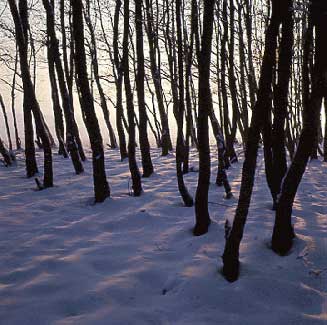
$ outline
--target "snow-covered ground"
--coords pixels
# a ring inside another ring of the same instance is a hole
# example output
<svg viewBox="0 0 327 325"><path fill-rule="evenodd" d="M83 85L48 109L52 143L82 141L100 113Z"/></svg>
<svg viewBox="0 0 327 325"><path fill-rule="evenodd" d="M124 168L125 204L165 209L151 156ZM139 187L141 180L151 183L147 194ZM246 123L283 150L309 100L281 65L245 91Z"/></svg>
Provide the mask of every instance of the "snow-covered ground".
<svg viewBox="0 0 327 325"><path fill-rule="evenodd" d="M111 324L322 324L327 322L327 165L320 162L311 163L300 188L293 212L297 238L291 254L286 257L278 257L268 248L274 220L269 193L266 184L262 159L259 160L255 189L241 250L242 269L239 281L232 284L226 282L219 272L222 266L221 256L224 245L224 225L226 216L233 216L237 199L223 200L223 189L214 185L216 167L213 168L212 183L210 190L210 209L213 222L207 235L193 238L191 231L194 221L194 209L182 207L176 185L174 156L160 157L159 150L152 150L156 173L152 178L143 180L144 193L141 198L130 197L128 163L119 161L118 151L107 151L107 170L113 196L102 204L92 205L93 186L90 161L86 163L86 174L74 176L71 162L55 155L55 187L41 192L35 191L35 181L24 178L23 155L18 156L18 166L10 168L0 167L0 324ZM241 163L235 165L228 173L236 198L240 184ZM185 178L192 194L196 190L197 172L192 172ZM196 153L192 152L192 165L197 168ZM213 153L212 165L216 166L216 154Z"/></svg>

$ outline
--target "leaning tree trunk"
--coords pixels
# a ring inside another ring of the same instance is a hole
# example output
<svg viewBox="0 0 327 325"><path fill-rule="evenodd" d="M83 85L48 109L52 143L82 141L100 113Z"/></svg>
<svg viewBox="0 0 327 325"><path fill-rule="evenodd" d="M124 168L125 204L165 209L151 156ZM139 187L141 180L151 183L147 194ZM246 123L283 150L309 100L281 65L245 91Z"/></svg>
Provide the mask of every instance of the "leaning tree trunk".
<svg viewBox="0 0 327 325"><path fill-rule="evenodd" d="M114 63L116 71L116 78L115 82L116 86L116 126L118 134L119 140L119 146L121 158L122 161L128 157L125 133L123 123L124 116L123 107L123 74L122 63L120 58L119 49L119 23L120 11L122 3L121 0L116 0L115 11L114 15L113 36L113 41Z"/></svg>
<svg viewBox="0 0 327 325"><path fill-rule="evenodd" d="M325 42L325 38L327 31L327 23L326 19L327 9L327 5L324 1L318 0L312 0L311 5L310 13L315 29L315 50L314 67L312 77L311 93L309 99L308 105L304 105L303 120L303 128L300 137L298 147L291 165L284 179L277 207L274 229L272 239L272 249L277 253L284 256L291 249L294 236L294 232L291 219L292 211L292 207L298 187L306 168L308 160L312 152L312 147L314 143L318 126L319 116L325 91L327 68L327 47Z"/></svg>
<svg viewBox="0 0 327 325"><path fill-rule="evenodd" d="M183 50L182 30L181 15L181 0L176 0L176 17L177 37L178 59L178 94L177 96L178 100L176 116L177 120L177 133L176 156L176 169L178 185L178 188L182 198L185 206L189 207L193 206L193 198L189 193L185 184L183 174L183 166L185 151L184 137L183 130L183 125L185 109L184 94L184 87Z"/></svg>
<svg viewBox="0 0 327 325"><path fill-rule="evenodd" d="M265 48L262 65L261 75L257 101L253 109L251 123L248 134L248 139L245 152L245 160L243 166L241 187L238 204L236 211L232 228L226 239L225 249L223 255L223 273L228 281L233 281L237 280L239 273L239 251L240 243L242 239L251 199L253 189L259 140L264 118L266 111L270 109L271 86L273 78L273 73L272 69L275 58L277 46L277 38L281 21L281 7L286 7L282 5L285 0L274 0L272 3L273 7L271 19L266 33Z"/></svg>
<svg viewBox="0 0 327 325"><path fill-rule="evenodd" d="M1 138L0 139L0 153L2 156L3 157L5 166L7 167L12 165L12 161L11 156L9 152L5 146Z"/></svg>
<svg viewBox="0 0 327 325"><path fill-rule="evenodd" d="M30 112L33 112L36 128L41 139L44 152L44 179L42 188L46 188L54 186L53 185L52 152L47 130L45 126L43 117L36 96L32 79L30 74L28 62L27 43L28 42L27 33L22 21L22 16L27 20L27 5L26 1L21 1L21 16L18 11L15 0L8 0L15 27L16 39L19 49L21 73L24 92L24 110L26 110L28 119L28 124L31 125L31 116ZM32 136L28 134L28 138L30 141ZM29 21L25 21L25 26Z"/></svg>
<svg viewBox="0 0 327 325"><path fill-rule="evenodd" d="M135 0L135 16L136 38L137 65L136 80L136 84L138 100L139 116L139 121L140 125L139 132L139 137L143 171L143 177L149 177L153 172L153 166L150 153L150 147L148 138L147 127L147 122L148 120L145 103L144 82L145 78L144 55L143 21L142 4L142 0Z"/></svg>
<svg viewBox="0 0 327 325"><path fill-rule="evenodd" d="M131 174L132 180L132 184L134 196L140 196L142 192L141 176L140 175L136 160L135 149L136 145L135 136L134 108L133 97L130 80L129 69L129 9L129 0L124 0L124 26L123 49L123 65L125 88L127 109L128 121L128 131L129 135L128 150L129 166Z"/></svg>
<svg viewBox="0 0 327 325"><path fill-rule="evenodd" d="M199 154L199 171L198 184L196 193L195 204L196 224L193 231L194 235L201 235L206 233L210 224L210 218L208 208L208 196L210 181L210 154L208 121L209 113L213 108L212 97L210 87L210 69L212 42L214 10L215 0L209 0L204 3L203 26L202 42L201 51L199 57L199 96L198 119L198 132Z"/></svg>
<svg viewBox="0 0 327 325"><path fill-rule="evenodd" d="M86 23L88 27L90 35L91 44L89 46L91 57L91 62L93 69L94 76L100 98L100 106L103 112L103 116L108 130L110 142L110 147L113 149L117 148L117 143L115 133L110 121L110 116L106 98L104 90L100 80L100 76L98 58L98 53L95 33L94 28L92 24L89 11L89 6L84 12Z"/></svg>
<svg viewBox="0 0 327 325"><path fill-rule="evenodd" d="M48 38L47 51L48 67L49 77L51 89L51 93L53 108L55 125L55 129L59 146L58 154L63 156L63 157L67 158L68 156L65 146L64 139L64 126L62 110L60 105L58 88L56 78L54 60L53 54L50 43L49 36Z"/></svg>
<svg viewBox="0 0 327 325"><path fill-rule="evenodd" d="M68 91L65 79L64 71L60 57L58 42L56 35L55 28L55 18L53 14L54 10L52 5L54 2L50 3L49 0L42 0L46 11L47 19L47 31L49 35L50 44L49 45L49 55L50 59L52 59L56 69L58 80L62 101L66 125L66 135L67 147L71 157L76 174L81 174L84 170L78 148L77 142L78 136L78 132L76 123L74 118L74 114L71 105L72 102ZM83 155L84 153L82 146L80 148ZM51 82L55 83L57 81L55 79ZM60 121L62 118L60 116Z"/></svg>
<svg viewBox="0 0 327 325"><path fill-rule="evenodd" d="M157 36L154 30L153 23L153 17L151 13L152 9L152 1L148 0L145 0L145 5L147 25L147 31L149 50L150 68L156 96L157 100L161 123L162 133L161 139L162 153L163 157L169 154L169 150L172 150L172 145L169 128L168 117L165 110L164 105L163 91L161 83L161 73L157 63L156 56L155 39Z"/></svg>
<svg viewBox="0 0 327 325"><path fill-rule="evenodd" d="M80 94L81 107L84 117L85 124L87 129L92 151L93 173L94 184L95 202L103 202L110 194L109 185L106 178L104 155L103 143L98 122L95 111L93 98L90 89L88 78L86 62L86 56L84 42L84 27L82 11L82 0L72 0L71 3L73 11L73 35L75 47L75 53L76 79Z"/></svg>
<svg viewBox="0 0 327 325"><path fill-rule="evenodd" d="M27 102L27 97L24 92L23 101L23 109L24 127L25 149L25 153L26 173L28 178L35 176L36 173L38 173L38 168L35 153L34 133L32 112L31 108ZM26 18L24 16L24 11L22 7L22 13L23 17L21 17L21 24L17 21L17 28L20 28L24 34L24 44L28 38L26 22ZM17 35L16 38L16 46L19 58L22 54L22 51L19 46ZM18 11L13 1L11 1L14 12L17 11ZM21 6L24 6L22 1L18 4ZM16 15L19 21L19 13L17 12ZM26 48L28 45L26 42ZM25 26L25 28L22 27Z"/></svg>
<svg viewBox="0 0 327 325"><path fill-rule="evenodd" d="M18 54L17 45L16 47L15 61L14 72L12 81L11 92L11 108L13 119L15 135L16 147L17 151L21 149L21 140L19 136L17 122L16 115L15 102L16 82L17 73L18 65Z"/></svg>
<svg viewBox="0 0 327 325"><path fill-rule="evenodd" d="M9 146L9 150L12 151L13 147L12 148L12 143L10 131L8 120L8 118L5 105L1 93L0 96L0 105L2 108L3 115L4 117L6 130Z"/></svg>

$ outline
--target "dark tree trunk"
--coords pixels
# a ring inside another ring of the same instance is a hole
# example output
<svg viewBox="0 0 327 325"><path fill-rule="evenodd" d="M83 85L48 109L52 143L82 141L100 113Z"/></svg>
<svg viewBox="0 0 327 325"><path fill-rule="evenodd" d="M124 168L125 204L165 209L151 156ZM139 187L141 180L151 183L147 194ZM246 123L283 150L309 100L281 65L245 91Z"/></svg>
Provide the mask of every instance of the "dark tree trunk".
<svg viewBox="0 0 327 325"><path fill-rule="evenodd" d="M176 0L176 21L177 33L178 63L178 91L176 103L178 107L176 112L177 126L178 130L177 131L176 158L176 169L178 185L179 191L184 202L185 206L189 207L193 206L193 198L189 193L185 184L183 174L183 163L185 159L185 147L183 129L184 115L185 111L184 90L184 71L183 38L182 33L181 10L181 0Z"/></svg>
<svg viewBox="0 0 327 325"><path fill-rule="evenodd" d="M148 38L149 47L150 65L151 73L154 85L158 106L160 116L162 132L162 138L161 142L162 150L162 155L164 156L168 155L170 149L172 151L172 144L170 134L168 119L164 106L163 90L161 83L161 73L157 63L156 57L155 38L156 36L153 25L153 17L151 14L152 5L152 1L148 0L145 0L146 7L147 26L147 30L146 30Z"/></svg>
<svg viewBox="0 0 327 325"><path fill-rule="evenodd" d="M213 21L215 0L209 0L204 3L203 25L203 29L201 49L199 57L199 96L198 119L198 132L199 154L199 175L195 201L196 224L193 231L194 235L201 235L206 233L211 222L208 209L208 196L210 181L210 155L208 121L209 113L213 110L213 106L210 85L210 70L213 28Z"/></svg>
<svg viewBox="0 0 327 325"><path fill-rule="evenodd" d="M66 127L66 140L68 149L71 153L73 162L78 160L77 159L74 146L76 145L73 143L75 140L78 151L81 160L85 162L86 158L80 137L78 127L74 115L73 85L74 77L74 49L73 38L71 34L70 47L70 54L68 59L68 54L67 50L68 48L66 31L65 18L65 4L64 0L60 0L60 20L62 39L62 43L63 59L64 67L63 69L60 61L61 69L59 63L60 59L56 64L59 81L60 91L64 103L68 98L69 104L63 106L65 114ZM70 32L72 31L71 24L71 5L69 1L69 12L70 28ZM67 113L65 107L71 107ZM62 87L66 84L66 92ZM62 73L64 77L59 77ZM61 74L60 70L64 70ZM63 81L66 80L66 83ZM72 157L76 156L76 158Z"/></svg>
<svg viewBox="0 0 327 325"><path fill-rule="evenodd" d="M310 13L315 29L315 51L314 66L312 76L312 82L308 105L304 105L303 120L303 128L300 137L298 147L291 165L282 184L281 194L278 201L274 229L272 239L272 249L277 253L284 256L291 248L294 235L291 218L292 212L292 207L297 190L303 176L309 158L311 154L318 126L317 124L322 104L322 100L325 91L327 67L327 48L325 38L327 31L327 23L326 19L327 9L327 5L325 1L319 0L312 0L311 5Z"/></svg>
<svg viewBox="0 0 327 325"><path fill-rule="evenodd" d="M9 125L8 120L6 109L1 93L0 96L0 106L1 106L4 118L6 130L9 146L9 150L11 151L13 150L11 137Z"/></svg>
<svg viewBox="0 0 327 325"><path fill-rule="evenodd" d="M103 143L97 118L95 112L93 98L90 89L88 78L86 62L86 56L84 42L84 27L82 9L83 5L81 0L72 0L71 4L73 12L73 34L75 50L76 81L80 92L81 108L85 119L85 123L88 133L92 151L93 173L94 184L95 202L103 202L110 194L110 189L106 177L104 157Z"/></svg>
<svg viewBox="0 0 327 325"><path fill-rule="evenodd" d="M14 72L12 81L11 94L11 109L13 118L15 134L16 148L18 150L22 149L21 148L21 140L19 136L17 123L16 114L15 103L16 81L18 66L18 52L17 47L16 45L15 63Z"/></svg>
<svg viewBox="0 0 327 325"><path fill-rule="evenodd" d="M119 53L119 21L121 5L122 4L121 0L116 0L115 12L114 16L113 37L114 62L116 70L116 97L117 95L116 102L116 126L118 134L119 140L119 146L120 150L121 160L123 160L128 157L125 134L124 130L123 121L124 117L123 108L123 73L122 64Z"/></svg>
<svg viewBox="0 0 327 325"><path fill-rule="evenodd" d="M326 88L325 90L324 104L325 110L325 122L324 139L324 162L327 162L327 105L326 92Z"/></svg>
<svg viewBox="0 0 327 325"><path fill-rule="evenodd" d="M135 16L136 38L137 65L136 80L137 93L138 99L139 117L139 121L140 125L139 132L140 150L141 150L143 173L143 177L149 177L153 172L153 166L150 153L150 147L148 138L147 127L147 123L148 119L146 110L145 101L144 82L145 78L144 55L143 23L142 0L135 0Z"/></svg>
<svg viewBox="0 0 327 325"><path fill-rule="evenodd" d="M0 153L3 157L5 166L7 167L12 165L12 161L11 156L9 152L6 148L1 138L0 139Z"/></svg>
<svg viewBox="0 0 327 325"><path fill-rule="evenodd" d="M259 86L257 102L253 109L251 123L248 134L248 139L245 152L245 160L243 165L242 180L239 199L232 228L226 239L225 249L223 256L223 273L228 281L233 281L237 280L239 273L239 247L242 239L251 199L254 182L259 141L265 115L270 108L269 99L271 95L271 88L273 76L272 66L275 60L277 45L277 37L281 20L281 7L284 0L274 0L272 3L273 7L271 19L266 33L265 48L262 65L260 82Z"/></svg>
<svg viewBox="0 0 327 325"><path fill-rule="evenodd" d="M47 43L47 49L48 69L51 89L51 93L53 108L56 134L59 145L59 150L57 154L62 155L66 158L69 157L65 147L64 138L64 124L62 110L60 105L58 88L56 79L54 59L54 54L51 47L50 38L48 35ZM49 27L47 27L48 34L49 34Z"/></svg>
<svg viewBox="0 0 327 325"><path fill-rule="evenodd" d="M38 172L38 168L35 153L34 133L32 112L31 108L28 104L27 97L24 90L23 104L24 126L25 149L25 153L26 169L27 177L32 177ZM25 14L24 5L23 1L19 1L19 6L21 13L20 15L18 11L16 15L19 22L19 16L21 17L21 26L17 21L17 28L20 28L24 34L24 44L26 39L28 41L28 35L27 31L28 29L26 20L28 19ZM19 45L18 39L16 35L16 47L20 58L23 52L22 51ZM26 42L26 61L27 59L27 49L28 45ZM13 7L16 12L18 8ZM12 2L12 6L14 6L15 2Z"/></svg>
<svg viewBox="0 0 327 325"><path fill-rule="evenodd" d="M55 30L55 22L53 12L54 12L53 7L48 0L42 0L46 11L47 19L47 29L49 37L50 44L49 45L49 65L51 64L56 67L57 74L64 112L67 131L66 129L67 147L69 152L73 163L76 174L81 174L84 170L83 166L80 160L80 156L79 154L76 135L78 136L77 126L75 122L73 111L71 105L70 95L69 95L65 79L64 71L61 63L59 48ZM62 121L61 110L56 114L61 116L58 118L61 125ZM54 75L52 82L56 88L56 81ZM63 137L64 130L62 130L61 136ZM83 153L83 148L81 147ZM53 70L53 74L55 73ZM50 78L52 74L51 72ZM63 128L63 124L61 127Z"/></svg>
<svg viewBox="0 0 327 325"><path fill-rule="evenodd" d="M129 67L129 16L130 18L129 9L129 0L124 0L124 26L123 49L123 66L125 89L126 98L128 121L128 131L129 135L128 150L129 166L131 174L132 180L132 184L134 196L140 196L142 192L141 176L140 175L136 160L135 149L136 145L135 136L135 122L134 115L135 117L134 109L133 96L130 82Z"/></svg>
<svg viewBox="0 0 327 325"><path fill-rule="evenodd" d="M218 151L218 170L216 180L216 184L219 186L224 186L224 187L226 194L226 198L229 199L233 196L232 195L231 189L226 172L225 159L224 160L226 148L225 143L221 127L216 117L212 106L210 113L210 118L214 136L216 140Z"/></svg>
<svg viewBox="0 0 327 325"><path fill-rule="evenodd" d="M230 75L230 71L227 75L227 66L228 58L227 53L228 31L228 9L227 0L223 0L222 16L223 24L223 34L221 40L221 49L220 53L221 65L221 88L223 107L223 120L224 131L226 142L226 161L225 163L227 168L230 166L229 161L237 161L237 156L234 149L234 139L233 135L235 127L235 116L234 114L235 108L233 105L233 123L232 130L230 126L229 109L229 104L227 88L227 81L226 77Z"/></svg>
<svg viewBox="0 0 327 325"><path fill-rule="evenodd" d="M96 39L93 25L92 24L89 11L89 4L87 10L84 10L85 18L90 34L90 38L91 42L89 46L91 57L91 62L93 70L96 85L99 93L100 99L100 105L103 112L104 119L109 133L110 147L113 149L117 148L117 143L115 133L110 121L110 116L106 98L100 79L99 65L98 60L98 53Z"/></svg>
<svg viewBox="0 0 327 325"><path fill-rule="evenodd" d="M51 144L48 136L49 134L45 126L43 117L36 96L29 69L28 61L27 48L28 48L27 43L28 41L26 29L26 24L28 24L27 15L27 4L25 0L20 0L20 14L18 11L15 1L9 0L9 5L15 26L16 38L19 50L21 71L24 93L24 109L28 113L26 114L29 134L27 134L28 141L30 141L32 137L30 133L31 132L30 127L32 123L32 118L30 113L33 112L36 128L41 139L44 152L44 175L43 188L53 187L52 151ZM30 143L28 143L29 147L29 155L33 151L34 147L30 148ZM29 174L29 170L28 169L28 176L31 176L36 173ZM35 159L35 154L32 163L35 167L34 163Z"/></svg>
<svg viewBox="0 0 327 325"><path fill-rule="evenodd" d="M286 146L285 137L285 127L284 127L287 116L287 112L289 88L289 83L291 75L291 68L293 51L293 21L292 0L287 0L289 10L284 19L282 25L282 35L281 39L278 63L278 82L274 89L274 117L272 133L273 172L272 192L274 203L275 205L277 201L277 197L280 192L282 180L287 170L287 162L285 144Z"/></svg>
<svg viewBox="0 0 327 325"><path fill-rule="evenodd" d="M237 126L240 121L240 116L237 91L235 68L234 58L235 52L235 33L234 29L235 17L235 7L234 0L229 0L230 16L230 29L229 42L228 65L229 65L228 70L229 87L231 98L233 116L232 119L232 125L230 137L229 142L229 152L230 150L229 156L231 163L237 162L238 160L234 147L234 144L236 137ZM239 131L243 133L240 126Z"/></svg>

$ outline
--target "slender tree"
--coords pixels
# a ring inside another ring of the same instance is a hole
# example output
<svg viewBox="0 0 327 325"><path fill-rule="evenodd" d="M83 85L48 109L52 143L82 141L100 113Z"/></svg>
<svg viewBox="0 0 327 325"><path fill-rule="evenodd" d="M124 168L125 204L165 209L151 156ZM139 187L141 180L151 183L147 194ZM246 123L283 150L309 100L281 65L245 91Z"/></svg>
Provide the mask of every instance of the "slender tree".
<svg viewBox="0 0 327 325"><path fill-rule="evenodd" d="M78 134L71 103L70 97L65 79L64 72L60 55L58 41L56 35L53 3L55 2L50 3L49 0L43 0L43 4L46 11L47 21L47 31L49 35L49 40L50 44L48 45L49 57L49 65L52 69L56 68L58 80L66 124L66 135L67 147L71 157L76 174L81 174L84 170L81 160L80 154L77 143ZM50 81L54 88L56 88L56 81L54 71L50 75ZM58 111L56 114L60 124L64 122L61 122L62 117L58 116L62 113ZM56 99L58 90L54 92L55 100L59 101L60 98ZM60 136L63 137L63 131L62 129ZM57 101L56 105L60 105ZM81 150L83 154L83 150L81 146ZM64 127L61 125L60 129Z"/></svg>
<svg viewBox="0 0 327 325"><path fill-rule="evenodd" d="M71 0L73 24L73 36L75 48L75 55L74 57L76 69L76 79L80 94L80 101L85 123L88 133L92 151L93 173L95 200L95 202L103 202L110 194L110 189L106 177L103 143L97 118L95 113L94 102L91 92L88 77L86 62L86 57L84 41L84 26L82 10L83 6L81 0Z"/></svg>
<svg viewBox="0 0 327 325"><path fill-rule="evenodd" d="M49 134L45 126L44 121L36 95L29 68L28 60L27 45L28 40L26 24L28 24L27 7L26 0L20 0L20 12L18 11L15 0L8 0L12 16L15 26L16 39L19 51L21 72L24 92L24 110L26 113L25 119L27 130L25 133L28 139L27 143L28 149L26 157L28 176L33 176L37 171L35 156L34 146L32 146L30 142L33 137L31 133L33 129L31 125L32 124L31 117L31 112L33 112L36 128L41 139L44 152L44 179L42 187L45 188L54 186L53 185L52 152L49 138Z"/></svg>
<svg viewBox="0 0 327 325"><path fill-rule="evenodd" d="M137 95L138 99L139 119L140 125L139 132L139 136L140 148L142 157L143 177L149 177L153 172L153 166L150 153L150 148L147 129L148 121L145 102L145 94L144 85L145 77L144 54L144 46L143 27L143 23L142 0L135 0L135 16L136 42L137 62L136 81Z"/></svg>
<svg viewBox="0 0 327 325"><path fill-rule="evenodd" d="M314 143L318 126L318 122L325 90L327 70L327 47L324 40L327 30L327 22L325 18L327 11L327 2L320 0L311 1L310 13L315 31L315 53L310 96L308 105L304 105L303 120L303 128L300 137L298 147L290 167L283 182L281 191L277 206L275 222L272 240L272 248L277 254L284 255L290 250L294 236L294 232L291 219L292 211L292 207L297 190L303 176L309 158L312 152L312 148Z"/></svg>
<svg viewBox="0 0 327 325"><path fill-rule="evenodd" d="M199 154L199 172L198 185L196 193L195 206L196 220L196 224L193 231L194 235L201 235L206 233L210 224L210 218L208 208L208 194L210 182L210 150L209 143L208 120L209 115L213 108L212 97L210 87L210 69L213 29L214 10L215 0L209 0L204 3L203 24L203 31L201 45L201 49L199 61L199 96L198 119L198 132Z"/></svg>
<svg viewBox="0 0 327 325"><path fill-rule="evenodd" d="M136 160L135 151L136 144L135 139L135 115L134 110L133 95L131 87L130 79L129 64L129 16L130 18L129 0L124 0L124 26L123 49L123 65L124 79L126 98L128 121L128 131L129 135L128 150L129 167L130 169L132 180L132 184L134 196L140 196L142 192L142 188L141 179L139 171Z"/></svg>
<svg viewBox="0 0 327 325"><path fill-rule="evenodd" d="M275 60L277 45L277 38L282 17L286 14L289 9L285 0L272 0L272 12L270 21L266 33L265 47L263 60L262 64L260 81L256 104L253 108L251 123L248 133L248 140L246 145L245 158L243 166L241 188L237 207L231 231L227 236L226 240L225 249L223 255L223 273L228 281L234 281L238 278L239 272L239 249L242 238L250 204L254 182L259 141L266 112L271 107L269 102L271 97L271 87L273 76L273 68Z"/></svg>

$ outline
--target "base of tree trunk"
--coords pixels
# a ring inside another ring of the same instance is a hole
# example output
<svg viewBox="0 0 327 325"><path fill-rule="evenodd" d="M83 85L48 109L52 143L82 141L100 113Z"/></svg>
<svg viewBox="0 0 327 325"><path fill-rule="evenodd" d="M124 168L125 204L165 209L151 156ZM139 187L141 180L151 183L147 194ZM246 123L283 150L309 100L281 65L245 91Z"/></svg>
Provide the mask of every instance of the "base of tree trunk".
<svg viewBox="0 0 327 325"><path fill-rule="evenodd" d="M149 178L153 173L153 171L143 171L142 178Z"/></svg>
<svg viewBox="0 0 327 325"><path fill-rule="evenodd" d="M224 178L224 174L219 170L217 174L216 180L216 184L218 187L222 187L223 185Z"/></svg>
<svg viewBox="0 0 327 325"><path fill-rule="evenodd" d="M232 282L236 281L238 279L239 275L240 264L238 259L231 255L224 254L222 258L223 260L223 269L222 271L223 275L227 281Z"/></svg>
<svg viewBox="0 0 327 325"><path fill-rule="evenodd" d="M126 159L128 158L128 154L126 153L127 154L122 154L121 152L121 162L122 162Z"/></svg>
<svg viewBox="0 0 327 325"><path fill-rule="evenodd" d="M103 203L109 196L110 198L110 193L108 190L108 192L101 194L95 195L95 203Z"/></svg>
<svg viewBox="0 0 327 325"><path fill-rule="evenodd" d="M225 194L225 199L229 199L233 198L233 196L232 192L229 192Z"/></svg>
<svg viewBox="0 0 327 325"><path fill-rule="evenodd" d="M291 249L293 245L293 240L295 237L295 235L293 227L275 227L274 230L272 238L272 250L276 253L281 256L284 256L288 254ZM278 229L281 228L283 229Z"/></svg>
<svg viewBox="0 0 327 325"><path fill-rule="evenodd" d="M211 224L211 220L210 218L204 223L197 223L193 229L193 235L195 236L199 236L203 235L207 233L210 225Z"/></svg>

